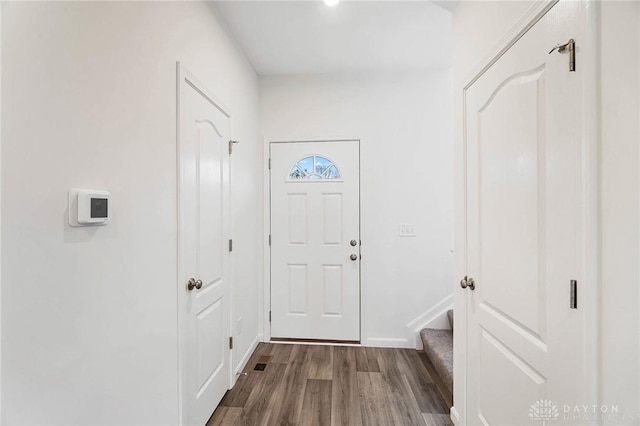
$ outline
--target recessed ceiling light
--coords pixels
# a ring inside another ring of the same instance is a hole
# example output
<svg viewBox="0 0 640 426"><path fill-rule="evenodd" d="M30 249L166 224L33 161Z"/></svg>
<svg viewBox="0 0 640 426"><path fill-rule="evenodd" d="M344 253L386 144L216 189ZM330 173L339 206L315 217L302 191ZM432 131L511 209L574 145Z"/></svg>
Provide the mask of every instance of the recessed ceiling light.
<svg viewBox="0 0 640 426"><path fill-rule="evenodd" d="M325 5L330 6L328 7L333 7L337 5L338 4L340 0L324 0Z"/></svg>

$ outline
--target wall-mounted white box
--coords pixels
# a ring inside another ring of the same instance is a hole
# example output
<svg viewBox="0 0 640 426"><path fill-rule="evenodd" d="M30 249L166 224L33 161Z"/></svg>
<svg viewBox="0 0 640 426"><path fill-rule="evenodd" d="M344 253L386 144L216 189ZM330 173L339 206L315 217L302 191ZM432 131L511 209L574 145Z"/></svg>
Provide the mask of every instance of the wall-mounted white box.
<svg viewBox="0 0 640 426"><path fill-rule="evenodd" d="M106 225L110 222L112 206L110 193L106 191L100 190L70 189L68 195L68 206L69 222L70 226L75 227Z"/></svg>

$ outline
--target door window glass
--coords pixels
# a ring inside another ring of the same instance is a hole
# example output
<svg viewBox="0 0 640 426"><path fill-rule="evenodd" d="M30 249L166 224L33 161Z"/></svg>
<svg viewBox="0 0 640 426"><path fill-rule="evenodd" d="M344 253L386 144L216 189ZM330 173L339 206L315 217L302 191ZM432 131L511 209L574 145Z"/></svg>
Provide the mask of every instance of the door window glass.
<svg viewBox="0 0 640 426"><path fill-rule="evenodd" d="M289 180L336 180L341 178L339 170L333 162L325 157L317 155L311 155L300 160L290 169Z"/></svg>

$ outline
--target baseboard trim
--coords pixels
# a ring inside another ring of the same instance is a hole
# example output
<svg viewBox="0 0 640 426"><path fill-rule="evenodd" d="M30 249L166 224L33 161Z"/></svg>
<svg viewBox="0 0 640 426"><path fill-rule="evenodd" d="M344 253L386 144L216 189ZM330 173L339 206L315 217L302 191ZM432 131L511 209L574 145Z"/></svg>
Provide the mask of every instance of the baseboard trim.
<svg viewBox="0 0 640 426"><path fill-rule="evenodd" d="M287 343L285 342L305 344L310 343L321 343L333 345L334 344L338 345L342 344L353 345L360 345L360 341L354 340L341 340L319 339L295 338L286 338L272 337L270 342L275 343Z"/></svg>
<svg viewBox="0 0 640 426"><path fill-rule="evenodd" d="M427 328L448 329L448 320L446 316L448 310L453 309L453 293L444 298L421 315L410 322L406 326L413 339L414 348L419 350L423 349L423 345L419 334L422 329Z"/></svg>
<svg viewBox="0 0 640 426"><path fill-rule="evenodd" d="M418 317L407 324L406 327L414 332L419 331L427 326L431 322L448 311L448 310L453 308L453 293L444 298L425 312Z"/></svg>
<svg viewBox="0 0 640 426"><path fill-rule="evenodd" d="M460 417L455 407L453 405L450 410L450 418L454 425L456 425L456 426L460 424Z"/></svg>
<svg viewBox="0 0 640 426"><path fill-rule="evenodd" d="M365 339L364 346L375 347L398 348L413 348L413 344L408 339L402 338L381 338L373 337Z"/></svg>
<svg viewBox="0 0 640 426"><path fill-rule="evenodd" d="M360 347L365 346L358 343L349 343L341 342L335 341L337 342L315 341L302 341L296 340L292 341L286 340L270 340L269 343L285 345L297 345L320 346L329 346L352 347Z"/></svg>
<svg viewBox="0 0 640 426"><path fill-rule="evenodd" d="M253 341L243 356L234 370L233 384L235 384L238 377L238 373L242 372L256 348L257 346L262 340L263 334L258 334Z"/></svg>

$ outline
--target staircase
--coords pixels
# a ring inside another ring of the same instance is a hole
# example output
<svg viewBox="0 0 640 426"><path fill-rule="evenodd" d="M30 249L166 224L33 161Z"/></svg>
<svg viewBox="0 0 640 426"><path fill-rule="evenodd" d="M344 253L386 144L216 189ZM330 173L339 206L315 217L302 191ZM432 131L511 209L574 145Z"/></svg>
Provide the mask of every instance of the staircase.
<svg viewBox="0 0 640 426"><path fill-rule="evenodd" d="M453 375L453 310L448 310L447 315L451 328L450 330L432 329L423 329L420 334L426 356L425 364L437 385L439 390L446 402L452 405Z"/></svg>

